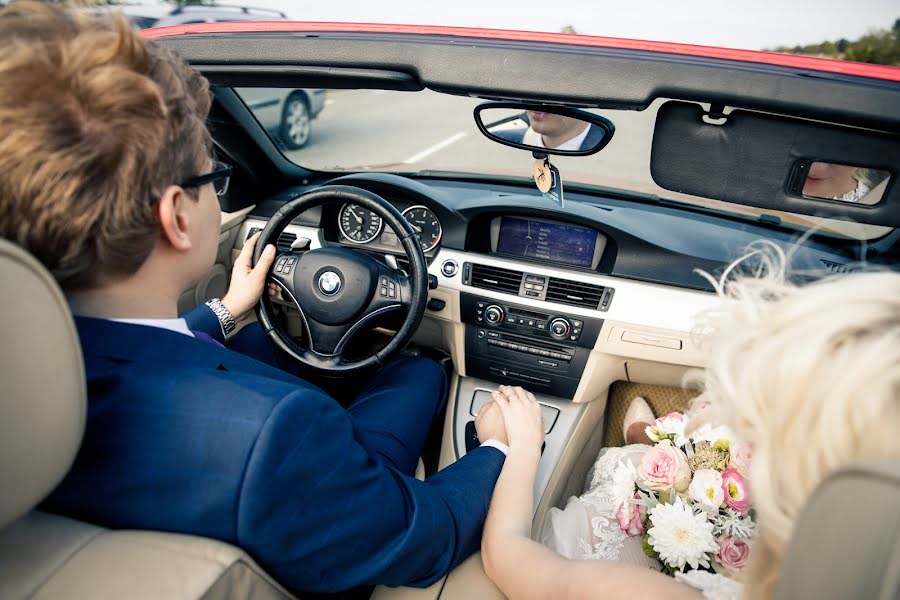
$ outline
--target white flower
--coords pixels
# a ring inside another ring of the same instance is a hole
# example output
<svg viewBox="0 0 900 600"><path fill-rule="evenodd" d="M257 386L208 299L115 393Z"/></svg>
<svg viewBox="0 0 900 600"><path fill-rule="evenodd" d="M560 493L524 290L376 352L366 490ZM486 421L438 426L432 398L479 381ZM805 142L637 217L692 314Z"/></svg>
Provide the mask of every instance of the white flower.
<svg viewBox="0 0 900 600"><path fill-rule="evenodd" d="M678 496L673 504L659 504L650 511L650 521L653 526L648 531L650 544L658 554L661 560L673 568L682 571L689 564L694 570L700 567L709 568L709 555L718 552L718 546L713 535L713 526L702 512L697 514Z"/></svg>
<svg viewBox="0 0 900 600"><path fill-rule="evenodd" d="M722 477L720 473L713 469L700 469L696 471L688 489L688 495L697 502L708 512L717 511L724 501L724 491L722 485Z"/></svg>
<svg viewBox="0 0 900 600"><path fill-rule="evenodd" d="M669 436L674 442L674 446L684 446L688 440L684 433L689 421L688 417L682 413L672 412L656 420L654 426L661 432Z"/></svg>
<svg viewBox="0 0 900 600"><path fill-rule="evenodd" d="M718 537L725 536L729 536L739 539L747 539L753 536L755 525L750 517L746 515L742 515L738 512L730 508L725 508L717 514L712 515L711 518L714 525L714 535Z"/></svg>
<svg viewBox="0 0 900 600"><path fill-rule="evenodd" d="M635 468L630 461L620 462L617 465L613 473L612 478L611 493L616 505L624 503L630 503L635 491L635 482L637 475Z"/></svg>
<svg viewBox="0 0 900 600"><path fill-rule="evenodd" d="M689 435L690 439L697 441L705 441L713 444L719 440L727 440L729 443L735 439L734 433L726 426L721 426L713 427L708 424L704 424L696 429Z"/></svg>

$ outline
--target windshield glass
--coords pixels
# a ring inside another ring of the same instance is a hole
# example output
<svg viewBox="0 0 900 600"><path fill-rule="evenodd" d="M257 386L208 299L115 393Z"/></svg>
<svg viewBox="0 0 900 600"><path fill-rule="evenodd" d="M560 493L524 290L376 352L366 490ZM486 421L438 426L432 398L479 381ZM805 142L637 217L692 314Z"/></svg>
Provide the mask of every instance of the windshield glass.
<svg viewBox="0 0 900 600"><path fill-rule="evenodd" d="M369 171L409 174L449 173L530 179L535 162L530 152L493 142L479 132L473 117L473 109L484 100L429 91L409 92L364 89L348 90L265 88L235 88L237 92L288 159L308 169L335 173ZM650 176L650 152L657 109L666 100L660 99L643 111L590 110L613 122L616 132L607 146L597 154L579 157L552 156L550 161L558 167L565 185L588 185L647 195L731 213L750 219L764 218L804 230L814 229L821 234L871 240L892 231L888 228L755 208L664 190Z"/></svg>

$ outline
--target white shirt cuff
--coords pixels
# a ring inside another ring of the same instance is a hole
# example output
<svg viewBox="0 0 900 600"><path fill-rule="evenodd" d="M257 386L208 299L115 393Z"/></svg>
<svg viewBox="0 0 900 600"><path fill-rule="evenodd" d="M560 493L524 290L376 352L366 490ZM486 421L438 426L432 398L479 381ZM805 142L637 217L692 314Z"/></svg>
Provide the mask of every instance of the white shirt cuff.
<svg viewBox="0 0 900 600"><path fill-rule="evenodd" d="M494 439L489 439L479 445L482 447L491 447L495 448L499 450L507 457L509 450L509 446L498 440Z"/></svg>

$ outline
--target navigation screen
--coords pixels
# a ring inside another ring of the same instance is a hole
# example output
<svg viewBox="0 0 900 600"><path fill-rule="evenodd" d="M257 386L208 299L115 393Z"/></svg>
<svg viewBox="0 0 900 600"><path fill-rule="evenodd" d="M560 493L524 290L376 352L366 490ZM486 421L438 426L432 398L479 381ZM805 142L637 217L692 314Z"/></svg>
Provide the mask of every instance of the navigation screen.
<svg viewBox="0 0 900 600"><path fill-rule="evenodd" d="M532 258L568 264L588 268L592 267L598 232L584 227L554 223L550 223L511 217L502 217L497 244L497 252L528 258Z"/></svg>

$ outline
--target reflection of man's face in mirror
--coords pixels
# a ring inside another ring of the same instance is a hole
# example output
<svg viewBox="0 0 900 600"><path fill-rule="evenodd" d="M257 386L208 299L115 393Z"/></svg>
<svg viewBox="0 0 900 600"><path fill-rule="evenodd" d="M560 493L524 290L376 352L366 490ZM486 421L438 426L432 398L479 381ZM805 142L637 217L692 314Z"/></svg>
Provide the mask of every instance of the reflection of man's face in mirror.
<svg viewBox="0 0 900 600"><path fill-rule="evenodd" d="M853 177L858 167L821 162L813 162L810 168L802 191L803 195L821 198L835 198L857 189L857 180Z"/></svg>
<svg viewBox="0 0 900 600"><path fill-rule="evenodd" d="M531 129L541 135L545 148L555 148L581 134L590 124L579 120L547 112L528 110Z"/></svg>

